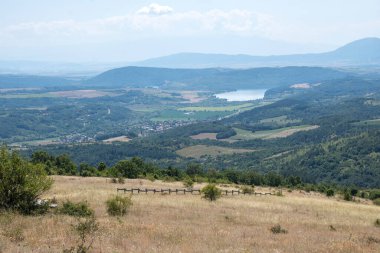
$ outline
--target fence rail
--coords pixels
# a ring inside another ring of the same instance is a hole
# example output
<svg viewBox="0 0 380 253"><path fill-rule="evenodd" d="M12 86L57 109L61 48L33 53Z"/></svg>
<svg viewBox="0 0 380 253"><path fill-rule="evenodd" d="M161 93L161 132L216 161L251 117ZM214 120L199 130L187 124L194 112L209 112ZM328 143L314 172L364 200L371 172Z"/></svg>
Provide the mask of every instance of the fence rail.
<svg viewBox="0 0 380 253"><path fill-rule="evenodd" d="M169 189L171 188L165 189L159 189L139 188L117 188L117 192L121 192L120 191L125 193L130 192L133 194L138 194L142 193L149 194L147 193L151 192L154 194L159 193L163 194L167 193L168 194L172 194L172 193L184 195L187 193L189 193L193 195L200 195L202 190L198 189ZM245 192L238 190L221 190L222 195L275 195L274 193L268 192L264 193L258 192Z"/></svg>

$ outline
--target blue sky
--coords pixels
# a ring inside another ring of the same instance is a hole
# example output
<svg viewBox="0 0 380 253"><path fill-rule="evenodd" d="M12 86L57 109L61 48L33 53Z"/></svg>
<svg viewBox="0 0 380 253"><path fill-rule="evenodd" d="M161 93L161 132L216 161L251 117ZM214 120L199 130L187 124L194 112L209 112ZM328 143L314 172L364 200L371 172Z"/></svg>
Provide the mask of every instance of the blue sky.
<svg viewBox="0 0 380 253"><path fill-rule="evenodd" d="M365 37L380 37L380 0L307 0L233 0L187 0L165 1L119 0L1 0L0 17L0 60L29 60L65 62L110 62L119 61L128 62L180 52L192 52L263 55L278 54L285 54L328 51L348 42Z"/></svg>

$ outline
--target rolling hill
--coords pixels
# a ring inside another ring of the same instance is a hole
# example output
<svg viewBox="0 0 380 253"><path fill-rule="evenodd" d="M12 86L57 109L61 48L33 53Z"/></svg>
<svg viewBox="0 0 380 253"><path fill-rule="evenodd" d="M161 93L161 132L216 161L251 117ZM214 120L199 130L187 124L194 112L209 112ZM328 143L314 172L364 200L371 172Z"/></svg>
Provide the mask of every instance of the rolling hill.
<svg viewBox="0 0 380 253"><path fill-rule="evenodd" d="M156 86L161 88L182 89L219 90L246 89L269 88L306 82L311 83L319 82L327 80L344 78L350 75L349 73L333 69L317 67L294 67L272 68L234 69L211 68L207 69L176 69L160 68L138 67L124 67L107 71L93 78L86 80L83 84L94 86L101 86L112 87L125 86L139 88L150 86Z"/></svg>
<svg viewBox="0 0 380 253"><path fill-rule="evenodd" d="M236 55L216 54L188 53L182 53L150 59L132 64L136 66L153 67L182 68L211 68L215 67L234 68L270 67L281 66L351 66L374 65L380 65L380 38L365 38L360 40L354 41L333 51L329 52L314 54L299 54L291 55L269 56Z"/></svg>

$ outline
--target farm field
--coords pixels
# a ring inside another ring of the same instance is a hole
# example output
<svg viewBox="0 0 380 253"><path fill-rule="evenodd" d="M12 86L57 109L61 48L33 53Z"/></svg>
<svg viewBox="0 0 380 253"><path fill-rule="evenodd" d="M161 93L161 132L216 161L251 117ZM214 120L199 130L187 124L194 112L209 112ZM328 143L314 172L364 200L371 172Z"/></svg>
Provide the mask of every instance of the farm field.
<svg viewBox="0 0 380 253"><path fill-rule="evenodd" d="M129 142L131 139L126 136L119 136L117 137L110 138L102 141L105 143L121 142Z"/></svg>
<svg viewBox="0 0 380 253"><path fill-rule="evenodd" d="M283 138L291 135L297 132L302 131L307 131L312 130L318 128L318 126L306 125L302 125L300 126L296 126L277 129L273 130L257 131L254 132L237 128L234 128L237 134L225 140L234 141L241 140L262 139Z"/></svg>
<svg viewBox="0 0 380 253"><path fill-rule="evenodd" d="M302 121L298 119L288 119L286 115L282 116L281 116L270 118L265 119L258 121L261 123L267 123L271 124L284 125L290 123L297 123Z"/></svg>
<svg viewBox="0 0 380 253"><path fill-rule="evenodd" d="M199 134L190 136L190 138L194 139L195 140L202 140L207 139L216 140L216 137L217 133L201 133Z"/></svg>
<svg viewBox="0 0 380 253"><path fill-rule="evenodd" d="M354 123L354 125L361 126L367 126L365 125L372 126L380 126L380 119L376 119L372 120L367 120Z"/></svg>
<svg viewBox="0 0 380 253"><path fill-rule="evenodd" d="M248 109L252 109L254 104L252 103L246 103L238 105L220 106L198 106L184 107L177 109L180 111L234 111L239 110L244 108Z"/></svg>
<svg viewBox="0 0 380 253"><path fill-rule="evenodd" d="M160 111L156 117L151 118L151 120L156 121L165 121L176 120L180 121L180 120L184 121L199 120L204 120L212 118L215 119L229 115L232 113L221 111L206 111L188 112L169 109L165 110Z"/></svg>
<svg viewBox="0 0 380 253"><path fill-rule="evenodd" d="M221 155L227 155L231 154L240 153L254 152L256 150L245 149L231 148L215 146L201 145L195 145L193 146L186 147L184 148L176 151L177 154L184 157L200 158L205 155L215 157Z"/></svg>
<svg viewBox="0 0 380 253"><path fill-rule="evenodd" d="M380 251L380 229L374 225L374 221L379 218L380 207L367 203L346 202L335 198L328 198L317 193L291 192L283 191L284 196L224 196L212 204L197 195L181 195L141 194L132 196L133 205L127 215L119 218L111 217L106 213L105 201L116 194L116 187L182 188L182 182L168 183L159 181L135 180L126 180L126 184L112 184L104 178L87 178L60 176L54 176L55 183L50 191L43 197L57 199L59 204L68 199L75 202L86 201L95 211L96 218L99 223L99 230L95 238L92 252L260 252L331 253L363 252L376 253ZM52 214L41 216L23 216L3 213L0 217L0 252L24 252L57 253L74 246L77 238L72 229L75 219L69 216ZM284 234L273 234L270 229L278 224L288 232ZM16 231L24 237L17 243L10 236L12 231ZM255 187L258 192L274 191L274 189ZM201 184L196 184L193 188L202 188Z"/></svg>

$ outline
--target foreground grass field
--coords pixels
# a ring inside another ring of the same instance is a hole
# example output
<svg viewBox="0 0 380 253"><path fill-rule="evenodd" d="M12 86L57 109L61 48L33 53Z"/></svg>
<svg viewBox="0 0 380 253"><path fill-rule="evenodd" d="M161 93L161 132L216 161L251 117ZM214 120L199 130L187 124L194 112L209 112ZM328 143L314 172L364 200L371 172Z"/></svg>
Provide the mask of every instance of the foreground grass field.
<svg viewBox="0 0 380 253"><path fill-rule="evenodd" d="M339 252L343 253L356 252L380 252L380 228L374 225L375 220L380 218L380 207L365 202L359 203L342 201L334 198L329 199L316 193L306 194L295 191L291 193L284 191L284 197L270 196L225 196L212 204L196 195L178 195L142 194L132 196L133 206L126 216L119 218L107 216L105 202L111 196L116 195L116 187L182 188L182 183L151 182L144 180L127 180L124 185L112 184L104 178L56 177L53 187L45 196L49 198L55 197L61 203L68 199L72 201L86 200L95 211L100 227L92 252L301 252ZM71 226L75 221L72 217L61 215L50 214L43 216L27 216L0 214L0 252L59 252L74 245L76 239ZM285 234L273 234L269 229L278 223L289 232ZM273 189L256 188L256 191L273 191ZM196 184L195 188L202 187Z"/></svg>

